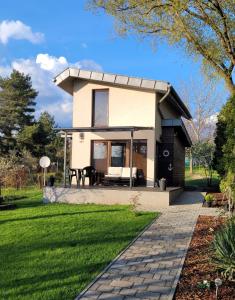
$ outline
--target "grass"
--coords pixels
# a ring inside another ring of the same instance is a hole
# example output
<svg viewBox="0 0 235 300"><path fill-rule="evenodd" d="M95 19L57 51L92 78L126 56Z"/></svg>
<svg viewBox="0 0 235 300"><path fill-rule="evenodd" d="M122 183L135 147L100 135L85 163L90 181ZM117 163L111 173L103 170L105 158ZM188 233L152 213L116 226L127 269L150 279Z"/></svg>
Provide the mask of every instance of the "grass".
<svg viewBox="0 0 235 300"><path fill-rule="evenodd" d="M144 213L137 215L126 206L83 205L61 204L42 204L42 196L41 191L33 189L19 191L14 193L14 201L17 205L17 209L10 211L0 211L0 299L8 300L9 299L32 300L74 299L101 270L148 224L156 217L157 213ZM11 191L7 192L9 198Z"/></svg>
<svg viewBox="0 0 235 300"><path fill-rule="evenodd" d="M203 168L194 168L193 173L194 174L190 174L190 172L189 168L186 168L185 175L185 184L186 186L205 187L207 186L207 180L205 174L205 172ZM212 177L212 185L218 185L220 181L219 177L216 171L214 171Z"/></svg>

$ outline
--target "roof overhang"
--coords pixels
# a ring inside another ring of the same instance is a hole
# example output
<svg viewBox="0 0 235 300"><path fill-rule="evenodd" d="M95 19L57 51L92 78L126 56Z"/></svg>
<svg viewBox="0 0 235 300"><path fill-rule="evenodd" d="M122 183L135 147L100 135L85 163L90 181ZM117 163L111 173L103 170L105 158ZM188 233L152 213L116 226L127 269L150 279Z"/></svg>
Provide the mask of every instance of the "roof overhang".
<svg viewBox="0 0 235 300"><path fill-rule="evenodd" d="M188 109L179 96L173 87L171 86L170 100L174 106L178 107L177 108L181 113L183 117L187 119L191 119L192 117Z"/></svg>
<svg viewBox="0 0 235 300"><path fill-rule="evenodd" d="M156 92L163 94L167 93L170 86L170 93L168 99L177 110L179 110L183 117L187 119L191 119L192 117L189 111L172 86L167 82L163 81L146 79L115 74L84 70L76 68L69 67L59 74L54 78L54 83L68 93L73 95L74 81L78 79L91 82L101 83L109 85L114 85L119 86L125 88L129 88L142 90Z"/></svg>
<svg viewBox="0 0 235 300"><path fill-rule="evenodd" d="M181 119L165 119L161 121L161 126L164 127L174 127L179 134L183 142L185 147L190 147L192 146L192 142L191 139L183 122Z"/></svg>
<svg viewBox="0 0 235 300"><path fill-rule="evenodd" d="M55 128L56 131L60 131L62 133L85 132L131 132L147 130L152 130L155 128L151 127L135 126L112 126L108 127L81 127L63 128Z"/></svg>
<svg viewBox="0 0 235 300"><path fill-rule="evenodd" d="M125 87L157 91L164 93L167 91L169 83L167 82L147 79L127 76L101 72L84 70L76 68L70 68L72 67L66 69L61 73L54 78L54 83L72 95L73 93L73 83L75 79L79 79L83 80L99 82Z"/></svg>

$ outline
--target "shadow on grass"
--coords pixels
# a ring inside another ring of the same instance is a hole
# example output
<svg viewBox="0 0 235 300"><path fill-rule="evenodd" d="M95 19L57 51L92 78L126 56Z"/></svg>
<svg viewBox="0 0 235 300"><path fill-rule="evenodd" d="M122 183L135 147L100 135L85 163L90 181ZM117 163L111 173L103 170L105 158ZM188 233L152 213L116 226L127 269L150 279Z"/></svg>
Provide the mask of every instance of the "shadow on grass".
<svg viewBox="0 0 235 300"><path fill-rule="evenodd" d="M102 210L86 211L70 212L66 212L58 214L51 214L34 216L30 217L20 218L16 218L8 219L0 221L0 224L3 224L9 222L21 221L34 220L50 218L59 217L69 216L76 215L89 214L98 213L102 213L119 212L124 210L122 209L111 209L113 210L108 209L106 210Z"/></svg>
<svg viewBox="0 0 235 300"><path fill-rule="evenodd" d="M16 200L28 199L24 196L20 195L18 196L13 195L9 196L4 196L4 200L7 201L18 201Z"/></svg>
<svg viewBox="0 0 235 300"><path fill-rule="evenodd" d="M71 280L68 282L63 282L63 287L67 287L70 289L76 282L76 287L74 287L74 298L78 294L78 290L85 287L89 283L91 279L90 274L94 275L91 277L95 277L97 271L101 270L111 261L104 261L104 262L92 264L78 266L75 268L69 268L63 271L55 272L52 269L50 273L43 275L38 274L35 276L30 276L13 280L10 282L8 282L2 286L2 293L4 293L4 288L7 292L7 297L12 296L8 290L17 286L22 289L17 294L22 297L28 296L32 296L36 292L42 293L46 293L58 288L59 284L61 284L61 281L68 279L68 278L76 276L76 279L71 282ZM45 286L38 287L38 282L47 282L47 285ZM24 287L24 289L21 288Z"/></svg>

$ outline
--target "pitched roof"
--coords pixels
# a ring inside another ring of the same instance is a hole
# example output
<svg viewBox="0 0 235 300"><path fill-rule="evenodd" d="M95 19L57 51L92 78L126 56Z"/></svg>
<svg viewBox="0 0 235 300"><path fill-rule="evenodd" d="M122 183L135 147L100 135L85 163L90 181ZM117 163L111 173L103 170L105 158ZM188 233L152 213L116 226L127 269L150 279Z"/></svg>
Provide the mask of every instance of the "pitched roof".
<svg viewBox="0 0 235 300"><path fill-rule="evenodd" d="M75 79L88 80L86 81L100 82L113 85L138 89L145 90L155 91L160 93L164 93L168 92L169 88L171 89L170 96L176 100L172 102L180 109L182 114L185 118L190 119L191 115L187 108L174 89L168 82L141 78L115 74L84 70L76 68L69 67L55 77L54 80L55 84L62 88L67 92L72 95L73 93L73 83Z"/></svg>

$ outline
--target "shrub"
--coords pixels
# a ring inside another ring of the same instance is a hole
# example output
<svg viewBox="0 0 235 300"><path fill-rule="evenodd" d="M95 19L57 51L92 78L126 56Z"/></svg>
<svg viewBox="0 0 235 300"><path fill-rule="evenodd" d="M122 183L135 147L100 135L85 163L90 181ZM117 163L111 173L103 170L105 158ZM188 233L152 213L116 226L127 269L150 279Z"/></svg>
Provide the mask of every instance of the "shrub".
<svg viewBox="0 0 235 300"><path fill-rule="evenodd" d="M228 171L225 177L221 180L220 187L221 192L224 193L224 194L228 200L229 208L230 212L234 204L235 200L235 175L233 172L229 171Z"/></svg>
<svg viewBox="0 0 235 300"><path fill-rule="evenodd" d="M214 252L213 261L214 263L218 268L221 272L224 277L230 280L235 280L235 219L233 218L228 221L220 230L215 233L213 244Z"/></svg>
<svg viewBox="0 0 235 300"><path fill-rule="evenodd" d="M205 197L205 201L207 202L211 202L214 201L214 196L211 194L207 194Z"/></svg>
<svg viewBox="0 0 235 300"><path fill-rule="evenodd" d="M10 155L12 156L4 157L0 157L0 185L6 187L12 187L19 188L23 186L27 185L28 182L30 177L29 169L23 165L22 165L20 160L19 159L19 158L14 155Z"/></svg>

